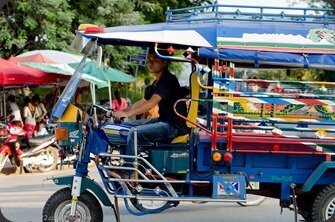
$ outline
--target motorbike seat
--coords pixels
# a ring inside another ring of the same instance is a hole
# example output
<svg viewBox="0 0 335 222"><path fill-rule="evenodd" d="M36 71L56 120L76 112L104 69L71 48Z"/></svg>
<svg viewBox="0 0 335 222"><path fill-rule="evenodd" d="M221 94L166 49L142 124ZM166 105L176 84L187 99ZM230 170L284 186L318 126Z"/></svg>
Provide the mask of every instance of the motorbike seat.
<svg viewBox="0 0 335 222"><path fill-rule="evenodd" d="M52 133L51 135L47 135L35 137L29 139L28 142L30 146L37 146L45 142L51 141L54 137L54 136Z"/></svg>

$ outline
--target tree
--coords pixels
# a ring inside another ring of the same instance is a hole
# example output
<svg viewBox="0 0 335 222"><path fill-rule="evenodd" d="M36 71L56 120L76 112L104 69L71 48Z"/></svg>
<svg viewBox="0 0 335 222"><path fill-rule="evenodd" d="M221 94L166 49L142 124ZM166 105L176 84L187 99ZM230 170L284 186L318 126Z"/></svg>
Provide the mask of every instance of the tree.
<svg viewBox="0 0 335 222"><path fill-rule="evenodd" d="M144 1L138 0L138 4L137 2L136 7L138 10L141 10L144 2L147 3L151 3L151 7L150 10L144 10L143 13L147 21L156 23L165 21L165 10L169 7L170 9L183 8L188 7L199 6L209 4L211 4L215 2L214 0L185 0L181 1L175 0L150 0Z"/></svg>
<svg viewBox="0 0 335 222"><path fill-rule="evenodd" d="M27 0L15 0L10 2L9 2L2 8L0 20L1 31L0 34L0 56L8 57L12 55L17 55L25 50L44 49L42 48L62 50L67 49L73 37L71 25L73 18L75 14L66 0L37 0L33 1Z"/></svg>

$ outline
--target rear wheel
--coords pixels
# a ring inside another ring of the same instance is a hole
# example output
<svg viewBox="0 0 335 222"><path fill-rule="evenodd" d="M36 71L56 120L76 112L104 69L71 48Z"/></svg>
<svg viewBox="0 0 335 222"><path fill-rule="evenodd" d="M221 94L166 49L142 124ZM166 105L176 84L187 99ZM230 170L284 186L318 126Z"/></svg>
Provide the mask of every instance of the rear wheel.
<svg viewBox="0 0 335 222"><path fill-rule="evenodd" d="M266 199L266 197L252 194L246 194L246 202L236 202L240 205L245 207L252 206L257 206L264 202Z"/></svg>
<svg viewBox="0 0 335 222"><path fill-rule="evenodd" d="M332 221L333 218L331 218L333 215L335 211L335 184L333 184L326 187L317 195L313 205L312 208L312 221L323 222L327 221Z"/></svg>
<svg viewBox="0 0 335 222"><path fill-rule="evenodd" d="M307 222L311 222L312 220L312 206L315 199L315 194L313 193L303 193L305 194L301 194L297 195L297 204L299 212L299 213Z"/></svg>
<svg viewBox="0 0 335 222"><path fill-rule="evenodd" d="M164 210L167 206L171 205L172 203L168 201L148 200L144 200L130 199L130 200L132 204L137 210L142 211L155 211L160 212L160 210Z"/></svg>
<svg viewBox="0 0 335 222"><path fill-rule="evenodd" d="M43 210L42 217L43 222L67 222L71 221L82 222L103 222L103 214L101 206L99 202L94 195L87 191L83 192L78 198L76 210L75 214L75 218L70 218L71 205L71 201L72 197L70 188L64 188L59 190L50 197L46 203Z"/></svg>

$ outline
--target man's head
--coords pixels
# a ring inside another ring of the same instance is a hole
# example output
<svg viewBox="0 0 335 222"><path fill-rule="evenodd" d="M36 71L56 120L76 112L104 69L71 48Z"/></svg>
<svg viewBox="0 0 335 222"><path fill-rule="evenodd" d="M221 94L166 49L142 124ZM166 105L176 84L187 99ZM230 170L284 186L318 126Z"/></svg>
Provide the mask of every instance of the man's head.
<svg viewBox="0 0 335 222"><path fill-rule="evenodd" d="M161 58L155 53L154 49L151 48L149 51L148 55L147 66L149 70L149 72L155 75L159 75L166 69L168 65L168 61ZM157 51L162 55L168 55L166 51L160 50Z"/></svg>

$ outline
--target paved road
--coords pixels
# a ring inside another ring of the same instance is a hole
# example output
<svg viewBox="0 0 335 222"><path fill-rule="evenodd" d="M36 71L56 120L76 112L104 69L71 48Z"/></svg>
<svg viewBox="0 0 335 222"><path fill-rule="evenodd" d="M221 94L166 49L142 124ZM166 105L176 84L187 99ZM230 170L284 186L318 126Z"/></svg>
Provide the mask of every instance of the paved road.
<svg viewBox="0 0 335 222"><path fill-rule="evenodd" d="M294 221L294 217L293 213L285 209L281 216L278 204L278 200L271 199L267 199L263 204L257 207L242 207L234 203L214 203L202 204L182 203L177 208L173 208L159 214L150 215L138 217L130 215L126 210L123 205L120 206L122 222L178 222L200 222L215 221L222 222L226 221L233 222L248 222L252 221L271 222L287 222ZM43 181L44 179L53 175L70 175L72 172L71 168L66 170L40 174L10 175L11 176L0 175L0 206L3 213L9 220L16 222L37 222L41 221L41 215L43 206L50 195L60 188L49 181ZM103 208L104 212L104 222L115 222L113 212L109 208ZM99 181L95 168L91 168L91 176Z"/></svg>

